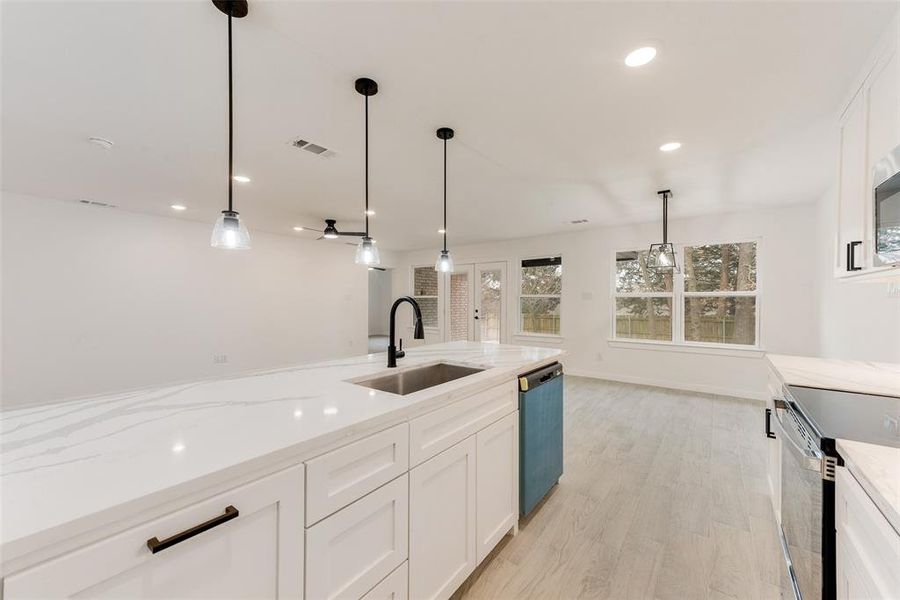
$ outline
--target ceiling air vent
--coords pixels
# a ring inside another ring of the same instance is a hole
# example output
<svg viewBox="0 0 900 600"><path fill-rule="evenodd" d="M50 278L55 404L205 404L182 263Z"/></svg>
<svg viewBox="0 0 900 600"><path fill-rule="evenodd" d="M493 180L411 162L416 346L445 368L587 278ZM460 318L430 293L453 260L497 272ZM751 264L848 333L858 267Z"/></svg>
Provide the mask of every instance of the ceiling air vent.
<svg viewBox="0 0 900 600"><path fill-rule="evenodd" d="M291 142L291 145L296 148L304 150L321 157L326 158L330 158L336 155L335 151L318 144L310 142L301 138L297 138Z"/></svg>
<svg viewBox="0 0 900 600"><path fill-rule="evenodd" d="M590 221L587 219L576 219L578 220L573 220L569 223L575 225L588 223Z"/></svg>
<svg viewBox="0 0 900 600"><path fill-rule="evenodd" d="M108 203L97 201L85 199L80 199L76 201L81 204L91 206L105 208L115 208L116 205Z"/></svg>

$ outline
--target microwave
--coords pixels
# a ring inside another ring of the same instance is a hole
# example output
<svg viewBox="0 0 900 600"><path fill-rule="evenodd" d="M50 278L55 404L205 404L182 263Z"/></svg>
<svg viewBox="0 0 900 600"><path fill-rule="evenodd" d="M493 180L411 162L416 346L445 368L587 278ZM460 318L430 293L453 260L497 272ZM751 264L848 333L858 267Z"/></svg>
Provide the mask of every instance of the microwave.
<svg viewBox="0 0 900 600"><path fill-rule="evenodd" d="M874 197L874 266L900 266L900 145L875 165L873 173Z"/></svg>

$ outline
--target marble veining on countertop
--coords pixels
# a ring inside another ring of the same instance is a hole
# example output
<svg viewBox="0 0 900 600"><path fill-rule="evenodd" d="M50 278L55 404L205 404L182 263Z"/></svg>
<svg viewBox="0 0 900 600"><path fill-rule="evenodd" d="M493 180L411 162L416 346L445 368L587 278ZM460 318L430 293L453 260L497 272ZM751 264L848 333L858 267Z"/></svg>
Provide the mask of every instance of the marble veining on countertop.
<svg viewBox="0 0 900 600"><path fill-rule="evenodd" d="M896 448L841 439L836 440L838 452L844 460L847 467L895 530L900 534L900 448Z"/></svg>
<svg viewBox="0 0 900 600"><path fill-rule="evenodd" d="M771 354L767 354L768 359L786 384L837 390L849 392L900 396L900 364L843 360Z"/></svg>
<svg viewBox="0 0 900 600"><path fill-rule="evenodd" d="M480 373L405 396L379 392L346 381L386 372L386 355L382 353L245 375L122 393L0 412L2 511L0 548L8 556L30 551L75 521L92 521L92 516L154 494L178 494L188 482L225 476L234 467L275 457L304 459L343 438L400 422L478 389L513 379L517 374L557 359L563 354L559 349L463 342L409 348L399 368L444 361L487 367Z"/></svg>

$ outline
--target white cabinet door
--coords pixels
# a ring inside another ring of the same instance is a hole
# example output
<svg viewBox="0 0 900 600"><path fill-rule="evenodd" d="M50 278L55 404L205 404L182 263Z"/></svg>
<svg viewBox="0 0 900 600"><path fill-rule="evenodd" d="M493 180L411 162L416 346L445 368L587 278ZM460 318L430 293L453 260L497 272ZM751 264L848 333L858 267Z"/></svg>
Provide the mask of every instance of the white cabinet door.
<svg viewBox="0 0 900 600"><path fill-rule="evenodd" d="M216 598L276 599L301 598L303 577L303 469L300 465L203 501L167 516L147 523L7 578L3 582L3 600L63 598L117 599L128 598L155 599ZM163 542L176 535L217 517L219 524L153 554L147 541L156 538ZM237 510L237 517L224 520L234 512L225 510L228 506Z"/></svg>
<svg viewBox="0 0 900 600"><path fill-rule="evenodd" d="M774 513L780 526L781 521L781 460L782 442L777 432L776 421L775 397L771 392L765 408L769 411L766 434L776 437L767 437L766 443L767 451L767 481Z"/></svg>
<svg viewBox="0 0 900 600"><path fill-rule="evenodd" d="M518 427L518 410L479 432L476 437L477 446L476 455L476 523L477 563L481 563L494 547L516 523L518 518L518 452L519 448Z"/></svg>
<svg viewBox="0 0 900 600"><path fill-rule="evenodd" d="M443 600L449 597L476 567L475 514L476 492L476 436L470 436L410 471L410 518L409 589L410 597L416 600Z"/></svg>
<svg viewBox="0 0 900 600"><path fill-rule="evenodd" d="M320 522L307 530L306 545L307 562L306 597L310 600L323 600L337 598L359 599L407 559L408 545L408 476L405 474Z"/></svg>
<svg viewBox="0 0 900 600"><path fill-rule="evenodd" d="M866 115L863 89L852 100L842 118L840 128L840 142L837 233L836 264L838 277L849 274L847 260L848 244L865 240L865 206L867 177L866 172ZM857 246L855 264L862 267L863 251Z"/></svg>

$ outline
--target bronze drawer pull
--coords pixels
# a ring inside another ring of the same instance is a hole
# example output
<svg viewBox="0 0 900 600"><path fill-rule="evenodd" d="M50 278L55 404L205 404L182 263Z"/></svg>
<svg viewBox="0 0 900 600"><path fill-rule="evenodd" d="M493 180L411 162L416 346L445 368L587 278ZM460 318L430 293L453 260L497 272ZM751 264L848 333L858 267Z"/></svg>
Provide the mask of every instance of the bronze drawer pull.
<svg viewBox="0 0 900 600"><path fill-rule="evenodd" d="M150 550L154 554L184 541L233 519L239 517L239 511L234 506L230 505L226 507L224 514L215 517L205 522L183 531L161 541L156 536L147 541L147 545Z"/></svg>

